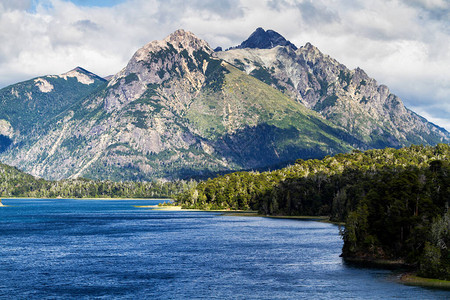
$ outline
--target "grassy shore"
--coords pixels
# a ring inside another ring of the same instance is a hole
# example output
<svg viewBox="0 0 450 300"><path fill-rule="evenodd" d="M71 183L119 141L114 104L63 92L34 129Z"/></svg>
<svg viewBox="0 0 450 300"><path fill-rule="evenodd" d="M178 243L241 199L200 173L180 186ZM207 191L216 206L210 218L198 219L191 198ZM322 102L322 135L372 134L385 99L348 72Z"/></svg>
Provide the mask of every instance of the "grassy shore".
<svg viewBox="0 0 450 300"><path fill-rule="evenodd" d="M443 289L450 290L450 281L444 280L426 278L420 277L413 273L407 273L403 275L402 275L400 279L400 282L407 285L419 286L426 287Z"/></svg>

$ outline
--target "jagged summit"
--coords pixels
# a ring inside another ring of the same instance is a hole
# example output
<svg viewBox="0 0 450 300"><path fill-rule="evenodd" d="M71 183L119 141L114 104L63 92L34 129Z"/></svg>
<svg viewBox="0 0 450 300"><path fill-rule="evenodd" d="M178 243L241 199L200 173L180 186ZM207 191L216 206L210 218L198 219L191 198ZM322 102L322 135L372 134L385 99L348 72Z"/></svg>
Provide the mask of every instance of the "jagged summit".
<svg viewBox="0 0 450 300"><path fill-rule="evenodd" d="M249 38L236 47L241 49L245 48L249 48L268 49L273 48L277 46L288 46L295 50L297 49L297 47L278 33L272 30L265 31L263 28L259 27L251 34Z"/></svg>
<svg viewBox="0 0 450 300"><path fill-rule="evenodd" d="M174 32L165 38L164 41L173 45L175 49L180 50L184 49L188 50L202 50L208 53L214 52L207 42L195 36L192 32L186 31L182 29L179 29Z"/></svg>
<svg viewBox="0 0 450 300"><path fill-rule="evenodd" d="M300 47L306 49L304 50L313 51L320 52L320 50L309 42L308 42L302 47Z"/></svg>
<svg viewBox="0 0 450 300"><path fill-rule="evenodd" d="M182 29L178 29L163 39L150 42L138 50L134 55L125 68L118 73L109 81L108 86L111 87L115 86L120 88L109 91L105 101L105 108L109 111L116 109L121 109L124 105L141 97L148 89L148 85L159 85L167 81L183 78L188 82L190 86L196 89L200 89L205 82L205 72L207 71L211 54L214 52L207 42L197 37L191 32Z"/></svg>
<svg viewBox="0 0 450 300"><path fill-rule="evenodd" d="M204 51L209 54L213 52L213 49L209 46L207 42L199 38L189 31L185 31L184 29L179 29L172 33L162 40L156 40L149 43L144 46L137 51L134 56L133 59L137 61L147 60L152 54L160 51L164 49L168 49L173 48L179 52L186 50L190 55L195 51Z"/></svg>

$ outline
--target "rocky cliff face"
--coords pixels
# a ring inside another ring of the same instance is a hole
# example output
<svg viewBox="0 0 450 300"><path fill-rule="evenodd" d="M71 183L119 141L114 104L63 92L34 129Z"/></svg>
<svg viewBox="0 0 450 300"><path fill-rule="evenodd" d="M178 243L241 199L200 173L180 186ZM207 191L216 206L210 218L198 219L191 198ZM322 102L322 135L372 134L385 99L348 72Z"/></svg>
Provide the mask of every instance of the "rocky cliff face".
<svg viewBox="0 0 450 300"><path fill-rule="evenodd" d="M398 147L413 144L433 144L450 141L450 136L448 132L430 123L406 108L398 97L390 92L387 86L378 84L361 69L350 70L309 43L296 50L288 46L279 46L269 49L233 49L223 52L216 52L215 56L229 62L242 70L281 91L291 98L322 115L328 120L341 127L361 142L360 148L367 148Z"/></svg>
<svg viewBox="0 0 450 300"><path fill-rule="evenodd" d="M156 178L184 178L234 170L265 167L294 160L299 157L308 158L348 151L359 142L345 132L275 89L239 70L223 60L212 56L213 51L205 41L199 39L189 32L178 30L163 40L151 42L136 52L126 67L112 78L107 85L95 91L61 113L42 129L37 129L16 143L1 156L3 161L21 168L34 175L55 179L84 176L95 178L121 180L148 180ZM51 86L39 81L41 88L48 91Z"/></svg>
<svg viewBox="0 0 450 300"><path fill-rule="evenodd" d="M126 67L112 78L108 86L110 88L107 94L105 102L105 109L108 111L120 109L129 103L141 97L148 89L149 85L157 86L174 78L181 78L182 84L193 88L197 90L201 88L205 80L205 72L208 66L206 59L213 51L206 42L195 37L192 33L181 30L177 30L162 41L154 41L146 45L137 51L131 59ZM166 90L166 94L171 92ZM177 104L182 106L182 102Z"/></svg>

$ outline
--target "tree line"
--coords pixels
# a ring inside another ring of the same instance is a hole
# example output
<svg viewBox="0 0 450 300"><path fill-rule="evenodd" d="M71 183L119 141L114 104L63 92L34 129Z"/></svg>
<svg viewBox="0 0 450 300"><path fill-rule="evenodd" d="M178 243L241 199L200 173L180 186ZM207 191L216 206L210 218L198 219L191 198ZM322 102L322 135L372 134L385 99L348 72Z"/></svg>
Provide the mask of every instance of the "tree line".
<svg viewBox="0 0 450 300"><path fill-rule="evenodd" d="M0 197L23 197L46 198L172 198L173 196L191 188L196 184L194 180L188 181L184 180L172 181L132 182L127 181L123 182L91 180L83 178L62 180L58 181L50 181L36 178L17 169L8 165L0 164Z"/></svg>
<svg viewBox="0 0 450 300"><path fill-rule="evenodd" d="M439 144L434 147L428 146L412 146L400 149L369 150L362 152L356 150L347 154L340 154L320 160L297 160L295 164L282 169L270 172L238 172L199 182L196 186L177 195L176 202L187 208L214 209L254 209L265 215L296 215L327 216L333 221L346 223L345 228L342 233L344 241L343 256L349 258L372 259L400 259L417 268L419 275L450 280L450 214L448 210L450 202L450 146L446 144Z"/></svg>

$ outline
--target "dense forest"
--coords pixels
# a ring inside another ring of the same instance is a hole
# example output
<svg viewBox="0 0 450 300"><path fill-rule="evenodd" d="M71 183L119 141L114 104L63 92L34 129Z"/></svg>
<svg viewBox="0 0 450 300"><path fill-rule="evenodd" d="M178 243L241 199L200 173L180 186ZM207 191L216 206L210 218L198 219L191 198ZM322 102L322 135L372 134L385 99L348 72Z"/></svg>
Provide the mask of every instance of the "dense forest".
<svg viewBox="0 0 450 300"><path fill-rule="evenodd" d="M265 215L296 215L329 216L332 221L345 222L345 228L342 233L344 241L343 256L347 258L372 259L399 259L417 268L419 275L450 280L450 213L448 209L450 201L450 146L446 144L439 144L435 147L427 146L412 146L400 149L371 150L364 152L357 151L347 154L340 154L320 160L297 160L295 164L282 169L270 172L239 172L200 182L198 185L178 195L175 201L187 208L216 209L254 209Z"/></svg>
<svg viewBox="0 0 450 300"><path fill-rule="evenodd" d="M0 164L0 197L18 197L55 198L59 197L64 198L170 198L179 193L195 186L195 182L182 180L169 182L165 181L141 182L125 182L103 181L92 180L81 178L56 181L49 181L42 179L38 179L13 167L2 164Z"/></svg>

